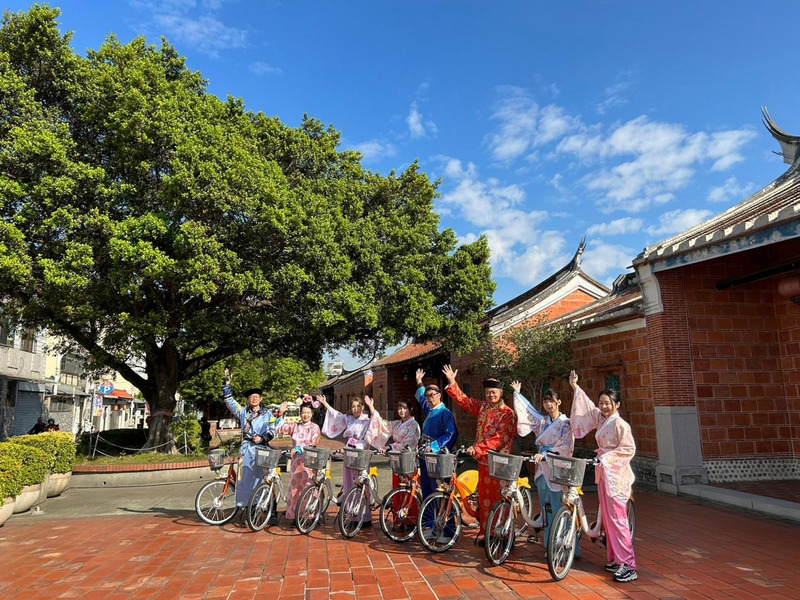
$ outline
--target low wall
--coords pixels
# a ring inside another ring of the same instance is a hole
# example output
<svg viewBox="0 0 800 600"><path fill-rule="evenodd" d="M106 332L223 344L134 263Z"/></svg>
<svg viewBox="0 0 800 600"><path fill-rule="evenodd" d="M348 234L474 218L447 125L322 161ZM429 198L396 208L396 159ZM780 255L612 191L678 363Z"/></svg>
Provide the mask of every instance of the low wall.
<svg viewBox="0 0 800 600"><path fill-rule="evenodd" d="M208 465L206 460L175 463L131 465L76 465L73 470L70 487L79 488L118 487L141 486L207 480L213 479L215 475Z"/></svg>

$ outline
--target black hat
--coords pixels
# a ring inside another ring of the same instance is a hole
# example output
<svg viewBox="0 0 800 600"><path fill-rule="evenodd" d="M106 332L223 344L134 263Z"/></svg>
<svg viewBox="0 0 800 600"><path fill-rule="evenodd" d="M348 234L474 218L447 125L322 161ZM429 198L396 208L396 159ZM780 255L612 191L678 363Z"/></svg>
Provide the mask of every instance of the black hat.
<svg viewBox="0 0 800 600"><path fill-rule="evenodd" d="M483 381L483 385L484 389L498 389L503 390L503 385L501 381L495 378L488 378Z"/></svg>
<svg viewBox="0 0 800 600"><path fill-rule="evenodd" d="M438 393L442 393L437 385L428 385L425 389L426 393L428 391L434 391Z"/></svg>
<svg viewBox="0 0 800 600"><path fill-rule="evenodd" d="M243 392L244 397L247 398L252 395L255 394L262 395L262 389L257 387L256 388L252 388L248 389Z"/></svg>

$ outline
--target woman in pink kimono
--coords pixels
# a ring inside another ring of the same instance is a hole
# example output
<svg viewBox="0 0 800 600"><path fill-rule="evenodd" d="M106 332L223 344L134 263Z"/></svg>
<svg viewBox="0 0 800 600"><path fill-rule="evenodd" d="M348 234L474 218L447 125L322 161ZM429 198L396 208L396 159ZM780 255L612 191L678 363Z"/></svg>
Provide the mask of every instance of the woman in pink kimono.
<svg viewBox="0 0 800 600"><path fill-rule="evenodd" d="M327 411L322 429L322 434L329 438L333 439L341 436L347 446L366 450L368 445L365 439L370 420L369 416L364 411L365 403L359 398L353 398L350 407L350 414L342 414L329 405L324 398L317 396ZM343 472L342 492L340 498L344 498L349 490L353 487L355 478L358 474L344 467ZM362 514L362 524L367 525L371 524L371 515L369 511L369 507L365 507L364 514ZM333 500L338 504L338 498Z"/></svg>
<svg viewBox="0 0 800 600"><path fill-rule="evenodd" d="M290 493L286 510L286 517L291 520L295 518L295 512L298 500L303 491L309 484L314 474L313 470L305 467L305 458L302 451L303 446L317 446L320 438L320 429L318 425L312 422L313 410L311 404L305 404L301 407L300 416L300 423L283 423L278 425L277 430L278 434L291 436L293 448L291 452L290 483ZM284 402L280 407L280 415L285 414L288 404Z"/></svg>
<svg viewBox="0 0 800 600"><path fill-rule="evenodd" d="M596 470L596 480L599 500L606 532L608 562L605 566L606 570L614 573L613 579L618 582L630 582L637 580L635 553L627 513L627 503L630 498L634 475L629 463L635 454L635 445L629 424L622 419L618 412L621 402L616 391L606 389L599 395L597 407L578 385L578 376L575 371L571 371L569 379L574 395L570 418L573 432L576 438L582 438L596 428L595 437L599 448L595 451L600 462Z"/></svg>
<svg viewBox="0 0 800 600"><path fill-rule="evenodd" d="M419 425L412 414L409 401L401 400L396 405L395 410L399 419L391 421L384 420L374 408L374 401L367 396L365 402L372 412L365 440L379 451L402 451L408 448L416 452L421 433ZM409 511L408 518L404 523L415 524L417 515L415 510ZM400 509L403 498L395 496L395 511ZM393 490L399 486L399 477L393 473ZM388 444L390 436L393 443ZM415 504L412 509L417 509Z"/></svg>

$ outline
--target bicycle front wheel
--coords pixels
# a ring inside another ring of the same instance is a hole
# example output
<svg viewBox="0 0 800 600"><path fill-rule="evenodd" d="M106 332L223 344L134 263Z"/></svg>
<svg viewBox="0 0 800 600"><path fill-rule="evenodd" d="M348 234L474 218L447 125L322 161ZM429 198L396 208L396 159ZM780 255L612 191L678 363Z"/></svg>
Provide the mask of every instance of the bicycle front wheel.
<svg viewBox="0 0 800 600"><path fill-rule="evenodd" d="M488 517L484 548L487 558L491 564L496 566L502 564L508 557L514 544L516 528L514 518L513 503L501 498L492 508Z"/></svg>
<svg viewBox="0 0 800 600"><path fill-rule="evenodd" d="M369 499L367 498L366 489L357 486L350 489L342 502L338 520L338 524L341 534L348 539L353 537L362 529L362 517L369 509Z"/></svg>
<svg viewBox="0 0 800 600"><path fill-rule="evenodd" d="M263 530L268 524L270 519L273 515L273 511L276 507L276 500L274 496L273 483L263 483L256 488L251 496L246 515L246 521L249 528L255 532Z"/></svg>
<svg viewBox="0 0 800 600"><path fill-rule="evenodd" d="M298 501L295 518L295 525L298 531L302 534L307 534L315 528L321 517L325 503L326 492L324 487L312 484L303 491Z"/></svg>
<svg viewBox="0 0 800 600"><path fill-rule="evenodd" d="M417 526L418 536L422 544L427 550L438 553L447 551L456 543L461 531L462 523L461 508L457 501L448 494L441 492L434 492L423 501L418 515Z"/></svg>
<svg viewBox="0 0 800 600"><path fill-rule="evenodd" d="M416 517L419 513L421 502L419 494L412 494L410 490L403 488L392 490L383 500L380 511L380 525L383 532L390 540L400 543L407 541L416 535L417 528Z"/></svg>
<svg viewBox="0 0 800 600"><path fill-rule="evenodd" d="M554 580L561 581L569 572L573 563L576 545L576 526L574 520L574 512L563 505L556 513L551 524L547 550L547 557L548 569Z"/></svg>
<svg viewBox="0 0 800 600"><path fill-rule="evenodd" d="M212 525L222 525L233 520L238 513L239 509L236 504L234 486L230 484L226 485L226 480L216 480L203 485L195 497L195 509L198 516L203 522Z"/></svg>

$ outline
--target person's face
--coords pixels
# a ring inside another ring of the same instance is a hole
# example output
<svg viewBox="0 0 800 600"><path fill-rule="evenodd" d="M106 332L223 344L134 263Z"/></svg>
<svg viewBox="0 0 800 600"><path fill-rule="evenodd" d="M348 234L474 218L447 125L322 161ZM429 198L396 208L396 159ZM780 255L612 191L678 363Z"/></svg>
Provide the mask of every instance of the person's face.
<svg viewBox="0 0 800 600"><path fill-rule="evenodd" d="M601 412L605 417L609 417L618 411L619 405L614 403L608 395L602 394L599 398L598 403L598 407Z"/></svg>
<svg viewBox="0 0 800 600"><path fill-rule="evenodd" d="M363 411L363 408L360 402L354 400L351 404L351 414L356 418L360 417Z"/></svg>
<svg viewBox="0 0 800 600"><path fill-rule="evenodd" d="M441 393L434 390L429 390L425 392L425 396L426 400L431 408L436 408L441 402Z"/></svg>
<svg viewBox="0 0 800 600"><path fill-rule="evenodd" d="M491 406L495 406L499 404L503 399L502 390L495 388L485 388L485 399Z"/></svg>
<svg viewBox="0 0 800 600"><path fill-rule="evenodd" d="M251 394L247 399L248 404L251 408L256 409L260 406L262 399L261 394Z"/></svg>
<svg viewBox="0 0 800 600"><path fill-rule="evenodd" d="M306 423L310 422L312 417L312 409L309 407L302 407L300 414L301 422Z"/></svg>
<svg viewBox="0 0 800 600"><path fill-rule="evenodd" d="M43 424L43 420L41 417L37 419L37 423L39 424Z"/></svg>
<svg viewBox="0 0 800 600"><path fill-rule="evenodd" d="M401 403L397 405L396 411L399 418L404 421L410 417L410 411L407 405Z"/></svg>
<svg viewBox="0 0 800 600"><path fill-rule="evenodd" d="M558 411L561 401L549 395L545 395L543 399L543 407L546 412L551 416Z"/></svg>

